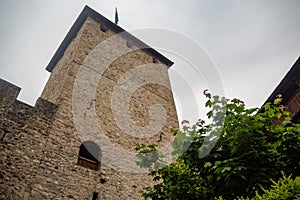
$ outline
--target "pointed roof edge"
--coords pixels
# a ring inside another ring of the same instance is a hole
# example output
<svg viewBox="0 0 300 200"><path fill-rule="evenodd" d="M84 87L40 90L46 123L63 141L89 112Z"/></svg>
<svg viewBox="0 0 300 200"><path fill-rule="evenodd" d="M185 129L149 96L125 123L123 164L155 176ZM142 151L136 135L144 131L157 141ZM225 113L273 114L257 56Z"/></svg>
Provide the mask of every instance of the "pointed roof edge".
<svg viewBox="0 0 300 200"><path fill-rule="evenodd" d="M119 26L109 20L88 6L86 5L72 26L53 56L50 61L46 68L47 71L52 72L52 71L58 62L63 56L65 51L71 42L76 36L78 32L88 17L90 17L100 23L102 23L109 27L112 31L116 32L117 34L123 32L124 36L128 39L129 39L138 47L143 47L143 51L147 52L148 53L169 67L171 67L174 63L164 56L134 36L129 33Z"/></svg>
<svg viewBox="0 0 300 200"><path fill-rule="evenodd" d="M300 78L300 57L298 57L298 58L284 77L279 84L272 93L269 97L264 104L265 104L268 102L273 102L276 97L278 94L282 94L282 98L283 104L287 103L291 97L296 93L299 88Z"/></svg>

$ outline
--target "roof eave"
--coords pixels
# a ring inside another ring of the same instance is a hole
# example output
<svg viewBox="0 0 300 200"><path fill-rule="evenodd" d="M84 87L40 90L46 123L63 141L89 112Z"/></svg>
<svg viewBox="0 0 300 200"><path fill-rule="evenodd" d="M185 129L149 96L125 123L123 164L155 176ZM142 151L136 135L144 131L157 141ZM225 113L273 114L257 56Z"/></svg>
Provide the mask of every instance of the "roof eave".
<svg viewBox="0 0 300 200"><path fill-rule="evenodd" d="M134 36L127 32L122 28L109 20L86 5L74 23L62 42L52 58L46 68L47 71L52 72L52 71L58 62L63 56L65 51L68 47L71 42L76 36L82 26L88 17L90 17L100 23L104 23L107 26L113 31L117 33L125 32L121 35L123 35L132 41L138 47L142 47L142 49L169 67L171 67L174 63L164 56Z"/></svg>
<svg viewBox="0 0 300 200"><path fill-rule="evenodd" d="M277 95L280 94L283 96L283 103L285 103L291 98L295 91L299 88L300 76L300 57L298 57L298 58L291 68L272 93L266 101L265 103L269 102L273 102Z"/></svg>

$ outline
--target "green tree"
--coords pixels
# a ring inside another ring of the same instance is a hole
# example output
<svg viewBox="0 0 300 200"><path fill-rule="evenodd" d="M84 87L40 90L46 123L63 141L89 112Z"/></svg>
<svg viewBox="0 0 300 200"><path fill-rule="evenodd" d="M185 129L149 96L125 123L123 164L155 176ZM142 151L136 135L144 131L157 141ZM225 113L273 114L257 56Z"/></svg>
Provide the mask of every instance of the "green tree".
<svg viewBox="0 0 300 200"><path fill-rule="evenodd" d="M245 197L247 198L242 197L236 198L239 200L280 200L299 200L300 198L300 177L296 177L295 179L292 179L291 176L288 177L287 178L283 172L283 178L281 178L276 182L272 180L271 180L273 184L271 185L271 189L267 190L263 189L263 194L258 194L258 191L256 194L254 198L253 198ZM220 196L219 200L223 200L222 196L221 198Z"/></svg>
<svg viewBox="0 0 300 200"><path fill-rule="evenodd" d="M176 136L173 142L173 155L177 158L169 165L165 166L161 155L157 150L156 146L137 145L136 150L138 151L139 165L150 170L150 174L157 183L152 187L146 188L143 194L144 197L149 197L155 200L166 199L185 199L189 200L198 199L214 199L221 196L225 199L233 199L239 196L244 196L255 197L256 191L263 192L262 188L269 189L272 183L270 179L275 180L279 180L282 171L295 177L300 175L300 125L291 122L290 115L280 104L280 99L276 99L273 104L267 103L262 108L246 109L244 103L237 99L230 100L216 96L212 96L209 92L204 92L207 99L206 107L211 108L207 115L211 123L207 124L201 119L195 126L184 126L181 131L172 131Z"/></svg>

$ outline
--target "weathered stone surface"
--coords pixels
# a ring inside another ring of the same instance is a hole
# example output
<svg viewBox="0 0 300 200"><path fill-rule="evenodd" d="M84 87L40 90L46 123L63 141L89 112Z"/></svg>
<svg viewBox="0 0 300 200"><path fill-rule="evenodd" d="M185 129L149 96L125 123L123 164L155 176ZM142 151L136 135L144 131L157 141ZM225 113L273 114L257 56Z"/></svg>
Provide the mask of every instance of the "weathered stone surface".
<svg viewBox="0 0 300 200"><path fill-rule="evenodd" d="M152 183L150 178L144 173L140 174L123 172L112 168L102 162L100 171L93 170L77 165L78 154L80 145L84 142L74 123L73 102L74 85L80 69L92 67L84 62L90 52L100 43L115 34L111 29L103 32L99 23L90 18L88 18L67 49L62 57L53 70L51 75L41 96L34 107L25 104L15 99L21 89L0 79L0 157L0 199L92 199L93 193L97 192L100 199L142 199L139 192ZM99 77L95 90L95 95L86 109L95 108L98 124L113 144L125 150L133 152L133 146L137 143L157 143L162 147L173 139L170 135L164 134L163 140L158 143L160 132L168 133L170 128L178 128L176 112L172 92L169 87L151 83L143 85L132 94L128 108L130 117L136 126L147 126L150 120L149 111L153 105L158 104L164 107L166 114L166 121L161 131L148 138L140 138L129 135L118 127L112 111L112 102L113 91L119 86L118 82L127 72L136 67L144 64L153 63L153 57L141 50L132 50L136 47L126 47L127 41L123 38L118 38L118 47L128 49L127 53L115 59ZM166 66L157 76L164 82L170 83ZM103 50L106 55L112 54L117 49L111 49L109 45ZM90 65L101 65L105 60L98 59ZM89 85L89 77L81 81ZM151 68L145 71L146 75L151 73ZM125 93L127 88L121 88ZM123 103L121 98L118 103Z"/></svg>

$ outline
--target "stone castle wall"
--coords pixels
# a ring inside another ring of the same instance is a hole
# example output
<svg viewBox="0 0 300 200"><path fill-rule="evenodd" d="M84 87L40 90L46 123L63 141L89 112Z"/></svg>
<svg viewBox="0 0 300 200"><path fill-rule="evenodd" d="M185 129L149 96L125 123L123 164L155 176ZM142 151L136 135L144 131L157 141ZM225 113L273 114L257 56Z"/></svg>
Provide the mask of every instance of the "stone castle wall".
<svg viewBox="0 0 300 200"><path fill-rule="evenodd" d="M63 56L54 68L42 94L34 108L17 100L19 88L2 80L0 82L0 115L1 119L0 128L1 132L0 151L1 155L0 194L0 199L92 199L94 193L98 193L100 199L141 199L139 192L151 184L151 178L144 173L133 173L123 172L101 163L101 168L97 171L83 167L77 164L79 147L85 140L78 132L74 123L72 95L79 68L91 68L84 61L87 56L98 44L116 33L110 30L102 31L100 23L89 17L66 50ZM118 85L118 80L127 72L137 66L158 61L144 51L128 45L126 39L120 37L117 44L124 48L129 48L128 53L116 59L105 71L100 77L96 90L95 97L86 108L93 105L99 123L106 135L114 145L129 151L134 152L133 148L136 143L156 143L160 146L164 146L170 142L172 138L168 133L170 128L178 128L177 116L171 89L157 84L147 84L137 89L131 97L128 109L131 118L137 126L145 126L150 123L149 110L155 103L164 106L167 118L163 127L159 133L145 139L129 135L116 124L111 108L112 93ZM169 82L167 66L157 74L163 81ZM104 53L110 54L115 49L107 48ZM152 73L151 65L145 73ZM165 133L161 141L160 133Z"/></svg>
<svg viewBox="0 0 300 200"><path fill-rule="evenodd" d="M0 199L32 199L31 196L32 189L36 186L35 177L37 174L39 168L47 167L42 164L43 156L43 147L46 143L50 127L57 109L57 106L40 98L36 101L36 106L32 107L17 100L16 99L20 90L19 88L3 80L0 80L0 103L1 107L0 116L1 120L0 125L1 134L0 135L0 150L1 162L0 167L1 171L0 178Z"/></svg>

